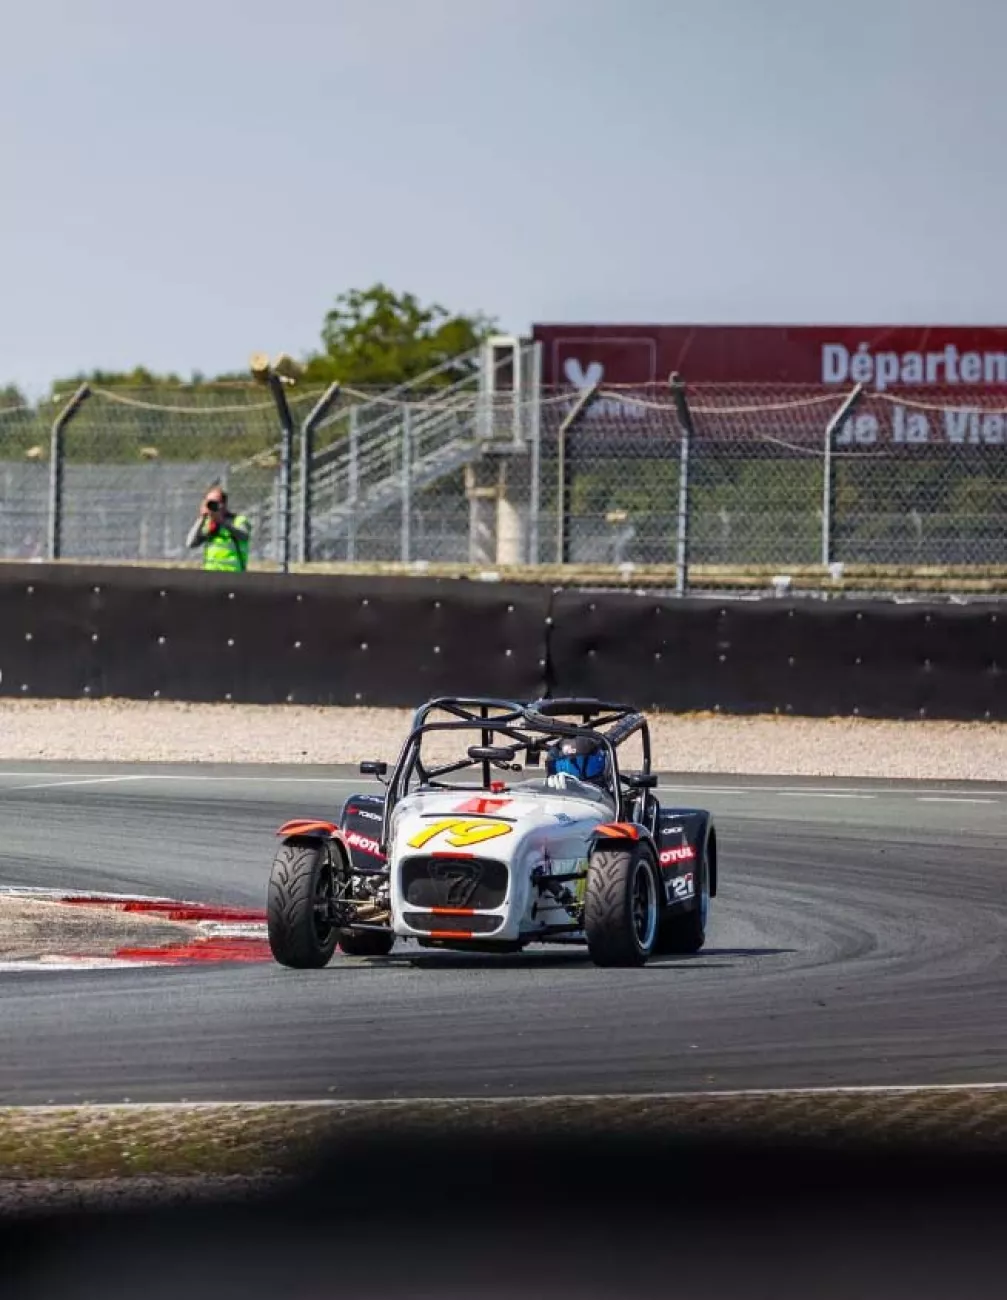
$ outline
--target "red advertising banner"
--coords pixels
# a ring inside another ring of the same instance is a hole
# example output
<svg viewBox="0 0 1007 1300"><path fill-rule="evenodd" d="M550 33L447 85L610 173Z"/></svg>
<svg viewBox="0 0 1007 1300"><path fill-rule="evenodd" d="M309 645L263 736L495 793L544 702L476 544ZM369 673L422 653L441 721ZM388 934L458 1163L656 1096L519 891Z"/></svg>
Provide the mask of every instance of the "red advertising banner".
<svg viewBox="0 0 1007 1300"><path fill-rule="evenodd" d="M673 371L679 371L688 383L822 385L842 390L860 382L873 392L937 389L970 391L982 388L1007 388L1007 326L778 326L541 324L533 327L533 338L543 344L543 381L550 386L588 387L598 382L611 386L664 384Z"/></svg>

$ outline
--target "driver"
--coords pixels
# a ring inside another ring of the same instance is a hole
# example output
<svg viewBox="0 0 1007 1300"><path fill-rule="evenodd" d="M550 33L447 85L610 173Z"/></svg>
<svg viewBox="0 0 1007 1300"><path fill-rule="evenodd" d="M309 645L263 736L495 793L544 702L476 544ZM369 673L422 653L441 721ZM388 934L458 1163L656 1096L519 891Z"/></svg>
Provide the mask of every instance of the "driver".
<svg viewBox="0 0 1007 1300"><path fill-rule="evenodd" d="M566 774L604 789L609 766L607 751L603 743L591 737L580 736L562 740L547 751L546 768L549 777Z"/></svg>

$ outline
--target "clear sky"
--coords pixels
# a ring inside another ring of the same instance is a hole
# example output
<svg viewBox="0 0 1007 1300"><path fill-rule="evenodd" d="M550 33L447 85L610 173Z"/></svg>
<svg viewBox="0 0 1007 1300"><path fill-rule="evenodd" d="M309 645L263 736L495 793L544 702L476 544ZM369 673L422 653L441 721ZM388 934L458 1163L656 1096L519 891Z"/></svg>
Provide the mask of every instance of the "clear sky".
<svg viewBox="0 0 1007 1300"><path fill-rule="evenodd" d="M339 291L380 281L456 310L484 310L519 332L538 320L1001 323L1007 319L1007 164L1007 6L1000 0L181 0L26 0L5 12L0 70L0 376L37 393L55 376L95 367L217 371L244 366L252 350L304 352L316 346L324 312Z"/></svg>

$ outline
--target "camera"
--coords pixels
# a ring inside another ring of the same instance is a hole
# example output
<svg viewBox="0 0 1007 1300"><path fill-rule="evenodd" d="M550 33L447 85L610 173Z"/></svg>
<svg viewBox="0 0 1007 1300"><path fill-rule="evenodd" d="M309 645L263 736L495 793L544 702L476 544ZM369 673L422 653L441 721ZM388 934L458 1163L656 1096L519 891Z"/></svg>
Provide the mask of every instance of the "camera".
<svg viewBox="0 0 1007 1300"><path fill-rule="evenodd" d="M211 499L206 503L207 507L210 512L215 512L219 510L221 503L215 499Z"/></svg>

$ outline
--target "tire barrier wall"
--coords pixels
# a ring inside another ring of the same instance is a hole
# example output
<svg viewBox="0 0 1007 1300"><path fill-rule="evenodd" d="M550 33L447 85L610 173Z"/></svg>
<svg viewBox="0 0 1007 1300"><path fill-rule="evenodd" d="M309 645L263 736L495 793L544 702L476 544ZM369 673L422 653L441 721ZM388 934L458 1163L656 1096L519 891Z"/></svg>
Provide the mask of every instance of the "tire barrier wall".
<svg viewBox="0 0 1007 1300"><path fill-rule="evenodd" d="M533 698L545 693L548 589L406 578L289 577L267 574L205 574L201 572L31 564L0 568L0 691L4 697L41 698L117 697L121 698L413 707L427 697L492 691L504 697Z"/></svg>
<svg viewBox="0 0 1007 1300"><path fill-rule="evenodd" d="M440 694L533 698L544 694L625 699L649 710L1007 721L1007 609L989 603L960 606L776 599L726 601L551 589L541 586L421 578L204 574L198 571L26 564L0 567L0 695L9 698L118 698L411 707Z"/></svg>
<svg viewBox="0 0 1007 1300"><path fill-rule="evenodd" d="M1006 720L1007 712L1007 606L894 604L878 601L739 600L731 602L562 591L553 596L550 671L566 695L603 693L674 711L719 711L732 714L779 713L807 716L858 716L893 719Z"/></svg>

